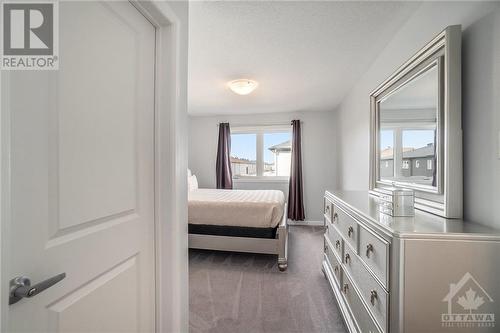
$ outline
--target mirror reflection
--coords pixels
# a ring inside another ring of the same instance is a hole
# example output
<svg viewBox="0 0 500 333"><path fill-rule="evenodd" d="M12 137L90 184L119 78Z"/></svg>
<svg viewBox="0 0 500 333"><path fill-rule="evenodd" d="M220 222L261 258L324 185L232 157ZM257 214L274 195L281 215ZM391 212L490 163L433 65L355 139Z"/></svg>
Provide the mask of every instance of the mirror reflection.
<svg viewBox="0 0 500 333"><path fill-rule="evenodd" d="M437 156L436 147L437 143L439 82L437 65L433 65L421 74L415 77L393 93L383 99L379 103L379 179L383 181L403 182L418 185L437 187Z"/></svg>

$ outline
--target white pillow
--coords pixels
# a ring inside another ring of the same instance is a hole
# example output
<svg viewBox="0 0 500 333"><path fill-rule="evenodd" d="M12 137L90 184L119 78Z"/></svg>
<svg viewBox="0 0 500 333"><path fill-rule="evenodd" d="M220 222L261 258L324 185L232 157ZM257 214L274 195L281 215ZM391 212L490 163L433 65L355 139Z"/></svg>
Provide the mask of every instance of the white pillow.
<svg viewBox="0 0 500 333"><path fill-rule="evenodd" d="M192 177L188 177L188 191L192 191L198 189L198 184L197 177L194 175L190 176Z"/></svg>
<svg viewBox="0 0 500 333"><path fill-rule="evenodd" d="M199 188L198 180L197 179L196 175L193 175L192 178L192 184L193 190L195 190Z"/></svg>

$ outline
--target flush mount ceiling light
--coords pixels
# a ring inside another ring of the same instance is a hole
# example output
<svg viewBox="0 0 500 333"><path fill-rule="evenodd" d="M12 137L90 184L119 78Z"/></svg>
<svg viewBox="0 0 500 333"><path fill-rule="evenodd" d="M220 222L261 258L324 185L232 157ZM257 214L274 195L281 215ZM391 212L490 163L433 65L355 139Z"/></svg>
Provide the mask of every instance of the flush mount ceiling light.
<svg viewBox="0 0 500 333"><path fill-rule="evenodd" d="M228 84L229 88L235 93L241 95L245 95L249 94L255 90L258 86L258 82L248 79L239 79L231 81Z"/></svg>

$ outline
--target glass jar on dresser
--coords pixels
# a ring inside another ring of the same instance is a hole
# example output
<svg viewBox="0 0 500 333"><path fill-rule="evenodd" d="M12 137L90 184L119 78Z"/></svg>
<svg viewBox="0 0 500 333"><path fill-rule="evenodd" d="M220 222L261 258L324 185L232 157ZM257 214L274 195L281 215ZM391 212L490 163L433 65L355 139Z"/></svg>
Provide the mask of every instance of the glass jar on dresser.
<svg viewBox="0 0 500 333"><path fill-rule="evenodd" d="M500 300L500 231L492 229L473 223L443 218L417 210L414 217L393 217L380 213L377 197L361 191L326 191L324 199L324 215L325 223L323 271L330 284L346 324L350 332L442 332L460 328L460 332L499 332L494 320L500 317L500 307L495 302Z"/></svg>

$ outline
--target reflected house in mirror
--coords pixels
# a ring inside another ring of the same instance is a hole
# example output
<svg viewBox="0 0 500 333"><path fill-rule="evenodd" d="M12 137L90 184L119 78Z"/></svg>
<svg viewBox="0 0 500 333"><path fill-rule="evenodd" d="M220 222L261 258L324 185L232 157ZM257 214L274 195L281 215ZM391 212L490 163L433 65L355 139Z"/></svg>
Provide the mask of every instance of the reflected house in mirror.
<svg viewBox="0 0 500 333"><path fill-rule="evenodd" d="M436 162L435 153L435 146L433 143L429 143L424 147L418 148L416 149L412 147L403 147L402 160L400 174L402 178L411 179L412 183L432 186L436 186L436 170L435 166ZM381 179L392 180L397 180L394 176L394 155L392 147L388 147L380 151L380 175Z"/></svg>
<svg viewBox="0 0 500 333"><path fill-rule="evenodd" d="M415 190L415 207L444 217L458 218L462 217L462 162L461 101L461 26L450 26L437 36L402 66L390 77L371 93L370 191L376 195L385 194L391 186Z"/></svg>

